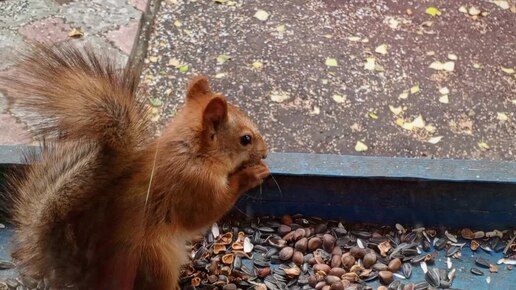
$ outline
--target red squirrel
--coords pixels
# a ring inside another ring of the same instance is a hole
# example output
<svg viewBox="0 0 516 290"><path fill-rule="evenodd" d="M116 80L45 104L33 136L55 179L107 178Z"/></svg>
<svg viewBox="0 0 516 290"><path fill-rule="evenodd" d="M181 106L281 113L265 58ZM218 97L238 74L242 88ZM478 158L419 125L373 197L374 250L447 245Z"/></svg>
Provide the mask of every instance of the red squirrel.
<svg viewBox="0 0 516 290"><path fill-rule="evenodd" d="M45 140L41 152L27 155L27 166L21 174L13 174L9 179L10 189L6 194L12 202L10 210L16 231L12 255L22 275L46 281L49 288L124 290L135 289L177 289L180 267L186 260L185 243L215 222L231 209L241 194L261 184L270 173L265 161L268 149L256 125L221 94L213 92L206 77L198 76L190 80L184 105L159 137L154 138L151 132L148 111L138 98L139 72L129 68L117 70L114 60L99 54L92 49L63 45L58 47L36 47L22 57L17 75L1 80L2 84L17 93L20 106L38 114L35 135Z"/></svg>

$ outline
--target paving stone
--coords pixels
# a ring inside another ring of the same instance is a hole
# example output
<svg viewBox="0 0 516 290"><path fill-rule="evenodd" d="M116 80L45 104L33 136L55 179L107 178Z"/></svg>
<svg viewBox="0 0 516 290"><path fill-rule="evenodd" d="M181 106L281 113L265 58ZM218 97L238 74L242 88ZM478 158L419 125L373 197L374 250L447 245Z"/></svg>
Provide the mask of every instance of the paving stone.
<svg viewBox="0 0 516 290"><path fill-rule="evenodd" d="M57 13L59 9L57 4L50 0L18 0L14 1L0 1L0 28L6 28L15 29L19 26L32 21L41 19Z"/></svg>
<svg viewBox="0 0 516 290"><path fill-rule="evenodd" d="M129 0L129 3L139 10L141 11L145 11L147 4L148 1L146 0Z"/></svg>
<svg viewBox="0 0 516 290"><path fill-rule="evenodd" d="M0 71L4 70L14 64L13 54L14 56L18 50L23 49L26 45L22 37L19 36L8 30L0 29Z"/></svg>
<svg viewBox="0 0 516 290"><path fill-rule="evenodd" d="M125 1L117 0L94 0L90 1L77 1L63 6L63 15L71 26L81 27L86 32L92 34L100 32L104 32L126 24L133 20L139 20L141 15L141 11L139 11Z"/></svg>
<svg viewBox="0 0 516 290"><path fill-rule="evenodd" d="M51 17L49 18L43 19L26 25L20 28L18 32L29 40L44 43L57 43L62 41L68 38L68 33L71 28L68 24L64 23L64 20L60 18Z"/></svg>
<svg viewBox="0 0 516 290"><path fill-rule="evenodd" d="M139 25L139 21L133 21L128 24L121 27L115 30L110 31L106 34L106 38L112 42L115 46L128 55L130 54L137 35Z"/></svg>

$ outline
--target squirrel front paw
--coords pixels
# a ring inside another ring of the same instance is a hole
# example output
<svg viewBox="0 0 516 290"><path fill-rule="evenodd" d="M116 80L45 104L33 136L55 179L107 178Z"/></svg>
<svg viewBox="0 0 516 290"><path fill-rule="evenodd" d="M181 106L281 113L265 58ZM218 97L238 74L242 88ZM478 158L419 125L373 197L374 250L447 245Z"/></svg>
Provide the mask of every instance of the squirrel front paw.
<svg viewBox="0 0 516 290"><path fill-rule="evenodd" d="M266 163L262 160L259 164L245 168L238 172L232 177L237 179L238 188L237 192L239 195L263 183L263 180L270 175L270 171Z"/></svg>

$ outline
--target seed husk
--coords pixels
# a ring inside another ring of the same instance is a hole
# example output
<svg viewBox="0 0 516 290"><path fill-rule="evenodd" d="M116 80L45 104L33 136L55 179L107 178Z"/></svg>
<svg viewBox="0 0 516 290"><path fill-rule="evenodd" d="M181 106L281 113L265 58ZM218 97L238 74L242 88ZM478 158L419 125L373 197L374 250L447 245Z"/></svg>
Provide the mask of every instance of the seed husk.
<svg viewBox="0 0 516 290"><path fill-rule="evenodd" d="M437 268L432 268L428 270L425 275L425 279L430 285L434 287L438 287L440 285L441 281L439 272Z"/></svg>
<svg viewBox="0 0 516 290"><path fill-rule="evenodd" d="M489 268L490 266L490 264L485 258L481 257L476 257L475 259L475 263L480 266L485 268Z"/></svg>
<svg viewBox="0 0 516 290"><path fill-rule="evenodd" d="M409 263L403 263L402 268L402 272L405 277L405 278L409 279L411 277L412 271L412 265Z"/></svg>
<svg viewBox="0 0 516 290"><path fill-rule="evenodd" d="M470 272L474 274L474 275L481 276L485 274L479 269L474 267L470 269Z"/></svg>
<svg viewBox="0 0 516 290"><path fill-rule="evenodd" d="M478 249L480 245L476 240L472 240L471 243L470 247L472 251L476 251Z"/></svg>
<svg viewBox="0 0 516 290"><path fill-rule="evenodd" d="M397 290L399 286L400 288L401 282L399 280L395 280L393 281L388 285L388 289L391 290Z"/></svg>

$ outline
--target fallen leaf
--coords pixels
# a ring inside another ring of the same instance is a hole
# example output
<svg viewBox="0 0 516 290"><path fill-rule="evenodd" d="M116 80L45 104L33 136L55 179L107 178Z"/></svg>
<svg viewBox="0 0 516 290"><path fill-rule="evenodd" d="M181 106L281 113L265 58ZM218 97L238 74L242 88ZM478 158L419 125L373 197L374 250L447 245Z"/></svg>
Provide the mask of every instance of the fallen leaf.
<svg viewBox="0 0 516 290"><path fill-rule="evenodd" d="M397 118L395 122L398 126L402 127L403 126L405 122L403 118Z"/></svg>
<svg viewBox="0 0 516 290"><path fill-rule="evenodd" d="M254 63L253 61L252 67L255 69L259 69L263 68L263 63L259 61L255 61Z"/></svg>
<svg viewBox="0 0 516 290"><path fill-rule="evenodd" d="M346 98L346 96L343 96L336 94L332 96L332 98L335 102L340 103L341 103L345 102Z"/></svg>
<svg viewBox="0 0 516 290"><path fill-rule="evenodd" d="M176 68L178 68L180 65L181 67L181 65L180 61L176 58L171 58L173 59L170 59L168 64Z"/></svg>
<svg viewBox="0 0 516 290"><path fill-rule="evenodd" d="M376 62L375 58L371 57L367 58L366 59L366 64L365 62L364 67L365 69L370 71L374 71L376 66Z"/></svg>
<svg viewBox="0 0 516 290"><path fill-rule="evenodd" d="M325 34L322 36L328 39L334 38L333 37L333 35L331 34Z"/></svg>
<svg viewBox="0 0 516 290"><path fill-rule="evenodd" d="M407 99L409 95L408 91L406 91L402 93L397 97L400 99Z"/></svg>
<svg viewBox="0 0 516 290"><path fill-rule="evenodd" d="M437 70L443 70L443 63L442 63L439 61L435 61L431 63L429 67L432 69Z"/></svg>
<svg viewBox="0 0 516 290"><path fill-rule="evenodd" d="M402 125L402 129L403 128L407 130L413 130L414 127L412 123L406 122L405 121Z"/></svg>
<svg viewBox="0 0 516 290"><path fill-rule="evenodd" d="M440 142L443 137L444 136L434 136L436 137L431 137L427 142L432 144L436 144Z"/></svg>
<svg viewBox="0 0 516 290"><path fill-rule="evenodd" d="M189 66L187 65L182 65L178 68L180 72L187 72L189 70Z"/></svg>
<svg viewBox="0 0 516 290"><path fill-rule="evenodd" d="M276 28L277 32L282 33L284 33L286 30L285 25L278 25Z"/></svg>
<svg viewBox="0 0 516 290"><path fill-rule="evenodd" d="M447 62L446 61L443 65L443 70L450 72L454 71L455 62L451 61Z"/></svg>
<svg viewBox="0 0 516 290"><path fill-rule="evenodd" d="M447 55L448 59L449 59L454 61L458 59L457 55L453 54L449 54Z"/></svg>
<svg viewBox="0 0 516 290"><path fill-rule="evenodd" d="M231 59L232 58L228 55L226 54L222 54L217 57L217 64L221 65L223 64L227 61Z"/></svg>
<svg viewBox="0 0 516 290"><path fill-rule="evenodd" d="M516 99L512 99L511 101L513 105L516 105Z"/></svg>
<svg viewBox="0 0 516 290"><path fill-rule="evenodd" d="M391 105L389 105L389 108L391 112L395 115L399 115L402 111L402 107L401 106L397 107L395 107Z"/></svg>
<svg viewBox="0 0 516 290"><path fill-rule="evenodd" d="M338 63L336 59L334 58L326 58L325 65L326 63L326 66L330 67L334 67L338 66Z"/></svg>
<svg viewBox="0 0 516 290"><path fill-rule="evenodd" d="M414 86L410 88L410 93L413 94L417 93L421 90L420 89L419 85L414 85Z"/></svg>
<svg viewBox="0 0 516 290"><path fill-rule="evenodd" d="M271 94L271 100L275 102L280 103L284 102L284 101L289 99L290 97L287 93L279 91L273 91Z"/></svg>
<svg viewBox="0 0 516 290"><path fill-rule="evenodd" d="M362 142L361 141L357 141L357 142L354 149L355 149L355 151L359 152L363 152L368 150L368 146Z"/></svg>
<svg viewBox="0 0 516 290"><path fill-rule="evenodd" d="M215 78L219 79L225 77L226 75L226 73L217 73L215 76Z"/></svg>
<svg viewBox="0 0 516 290"><path fill-rule="evenodd" d="M438 8L434 7L429 7L425 10L425 14L426 13L434 17L436 16L440 16L441 15L441 11Z"/></svg>
<svg viewBox="0 0 516 290"><path fill-rule="evenodd" d="M501 67L501 70L506 73L509 74L514 74L516 72L513 68Z"/></svg>
<svg viewBox="0 0 516 290"><path fill-rule="evenodd" d="M348 37L348 40L353 42L357 42L361 41L361 38L357 36L352 36Z"/></svg>
<svg viewBox="0 0 516 290"><path fill-rule="evenodd" d="M502 112L497 112L497 119L503 122L508 120L508 115L507 117L506 113Z"/></svg>
<svg viewBox="0 0 516 290"><path fill-rule="evenodd" d="M370 112L372 113L369 113L368 115L370 118L375 120L379 118L378 117L375 113Z"/></svg>
<svg viewBox="0 0 516 290"><path fill-rule="evenodd" d="M439 102L446 104L450 103L449 102L449 98L448 95L443 95L439 98Z"/></svg>
<svg viewBox="0 0 516 290"><path fill-rule="evenodd" d="M309 115L313 116L315 115L319 115L320 113L320 108L318 106L314 106L313 110L309 112Z"/></svg>
<svg viewBox="0 0 516 290"><path fill-rule="evenodd" d="M473 63L473 67L476 69L480 69L481 67L481 65L477 63Z"/></svg>
<svg viewBox="0 0 516 290"><path fill-rule="evenodd" d="M445 95L449 94L449 89L447 87L443 87L439 89L439 93L443 95Z"/></svg>
<svg viewBox="0 0 516 290"><path fill-rule="evenodd" d="M84 35L83 32L82 32L80 27L76 27L78 28L73 28L68 32L68 36L74 38L79 38L83 36Z"/></svg>
<svg viewBox="0 0 516 290"><path fill-rule="evenodd" d="M478 16L481 12L477 7L473 6L471 6L468 10L468 14L472 16Z"/></svg>
<svg viewBox="0 0 516 290"><path fill-rule="evenodd" d="M158 57L156 56L150 56L149 59L150 62L155 63L158 61Z"/></svg>
<svg viewBox="0 0 516 290"><path fill-rule="evenodd" d="M398 20L394 18L390 18L388 21L388 24L391 29L395 29L399 26L399 22Z"/></svg>
<svg viewBox="0 0 516 290"><path fill-rule="evenodd" d="M420 114L417 118L412 121L412 125L417 128L423 128L425 127L425 123L422 116Z"/></svg>
<svg viewBox="0 0 516 290"><path fill-rule="evenodd" d="M508 2L509 1L501 0L496 0L492 2L494 3L501 8L505 10L510 8L510 6Z"/></svg>
<svg viewBox="0 0 516 290"><path fill-rule="evenodd" d="M490 147L487 143L483 142L479 142L478 145L481 150L489 150L490 148Z"/></svg>
<svg viewBox="0 0 516 290"><path fill-rule="evenodd" d="M267 11L260 9L258 9L254 15L254 17L261 21L266 21L269 17L269 13Z"/></svg>
<svg viewBox="0 0 516 290"><path fill-rule="evenodd" d="M182 26L182 22L178 20L177 19L174 23L175 26L177 27L181 27Z"/></svg>
<svg viewBox="0 0 516 290"><path fill-rule="evenodd" d="M387 45L385 44L383 44L381 45L377 47L376 46L375 52L376 52L383 55L387 54Z"/></svg>
<svg viewBox="0 0 516 290"><path fill-rule="evenodd" d="M163 103L162 102L159 98L150 98L149 100L151 105L154 107L161 107Z"/></svg>
<svg viewBox="0 0 516 290"><path fill-rule="evenodd" d="M464 6L460 6L459 9L460 12L464 13L468 13L467 8Z"/></svg>
<svg viewBox="0 0 516 290"><path fill-rule="evenodd" d="M436 127L435 127L431 125L426 125L424 129L429 132L432 133L434 133L436 131Z"/></svg>

